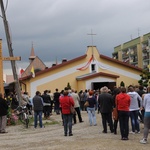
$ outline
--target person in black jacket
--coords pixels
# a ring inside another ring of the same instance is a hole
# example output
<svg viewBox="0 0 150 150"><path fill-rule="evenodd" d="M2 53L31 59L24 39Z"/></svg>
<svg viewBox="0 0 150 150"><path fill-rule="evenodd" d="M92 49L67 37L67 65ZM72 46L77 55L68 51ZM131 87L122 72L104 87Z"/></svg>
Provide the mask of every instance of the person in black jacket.
<svg viewBox="0 0 150 150"><path fill-rule="evenodd" d="M44 118L46 119L50 119L50 111L51 107L50 109L51 103L51 99L49 93L48 95L48 90L45 90L42 96L44 104Z"/></svg>
<svg viewBox="0 0 150 150"><path fill-rule="evenodd" d="M7 114L8 108L7 101L6 100L2 98L2 94L0 92L0 133L7 133L7 131L5 130L7 122Z"/></svg>
<svg viewBox="0 0 150 150"><path fill-rule="evenodd" d="M101 88L101 94L99 95L98 102L100 106L100 110L102 118L103 129L103 133L107 133L107 123L109 124L110 130L112 134L114 132L113 125L112 117L113 103L113 99L112 95L107 92L109 91L108 88L105 86Z"/></svg>
<svg viewBox="0 0 150 150"><path fill-rule="evenodd" d="M39 122L40 128L43 128L42 118L43 110L43 98L41 97L41 93L38 91L36 91L36 94L33 98L33 103L34 117L34 128L37 128L37 124L38 120L37 118L39 115Z"/></svg>
<svg viewBox="0 0 150 150"><path fill-rule="evenodd" d="M60 113L60 105L59 101L60 93L56 87L56 92L54 94L54 106L56 114L59 115Z"/></svg>

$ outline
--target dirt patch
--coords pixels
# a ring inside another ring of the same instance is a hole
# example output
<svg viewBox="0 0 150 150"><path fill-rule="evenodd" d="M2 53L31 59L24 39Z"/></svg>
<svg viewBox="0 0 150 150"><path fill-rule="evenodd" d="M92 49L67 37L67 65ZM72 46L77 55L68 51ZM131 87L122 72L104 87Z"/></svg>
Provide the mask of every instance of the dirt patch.
<svg viewBox="0 0 150 150"><path fill-rule="evenodd" d="M39 129L41 128L34 129L34 127L30 125L29 129L25 129L23 125L12 126L8 126L7 129L8 133L6 134L0 134L0 150L145 150L149 149L149 144L145 144L145 145L139 143L139 140L142 138L143 134L143 126L141 123L141 132L142 133L133 135L131 134L129 135L129 139L128 141L124 141L120 140L121 136L120 138L119 127L118 129L118 133L119 134L115 135L109 132L107 134L103 134L102 131L101 117L100 114L96 114L97 116L97 126L89 126L88 117L87 113L86 112L82 112L82 117L84 121L83 123L78 123L77 121L77 124L73 125L73 136L71 137L67 136L66 138L64 135L63 128L61 120L61 116L53 114L51 117L52 120L55 120L59 122L58 124L50 125L46 125L45 128Z"/></svg>

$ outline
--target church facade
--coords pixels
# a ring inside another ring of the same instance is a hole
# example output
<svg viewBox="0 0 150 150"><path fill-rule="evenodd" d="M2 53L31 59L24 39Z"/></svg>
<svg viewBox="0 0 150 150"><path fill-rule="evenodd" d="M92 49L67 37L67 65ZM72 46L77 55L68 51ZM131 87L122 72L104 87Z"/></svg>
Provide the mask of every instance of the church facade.
<svg viewBox="0 0 150 150"><path fill-rule="evenodd" d="M79 92L82 88L83 90L88 89L97 90L104 86L108 86L109 89L113 89L114 85L115 86L119 87L122 80L125 84L125 86L134 85L138 85L138 80L140 80L140 74L142 73L142 69L133 66L114 59L100 54L96 46L88 46L85 54L76 58L67 61L67 60L59 64L57 64L49 68L46 68L36 73L34 79L31 75L25 76L19 79L21 84L21 87L23 91L27 91L32 98L35 94L35 93L38 89L42 94L44 90L51 90L53 93L57 87L60 91L69 84L71 87Z"/></svg>

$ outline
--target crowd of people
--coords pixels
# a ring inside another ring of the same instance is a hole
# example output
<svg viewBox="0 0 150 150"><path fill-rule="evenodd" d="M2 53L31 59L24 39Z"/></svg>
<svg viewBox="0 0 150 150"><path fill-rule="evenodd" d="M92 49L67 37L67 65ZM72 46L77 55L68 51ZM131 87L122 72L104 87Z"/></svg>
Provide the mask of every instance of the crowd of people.
<svg viewBox="0 0 150 150"><path fill-rule="evenodd" d="M115 87L111 90L105 86L98 90L97 91L93 90L82 90L79 92L73 89L64 88L60 93L57 87L54 93L51 92L51 90L46 90L42 93L36 90L35 96L31 99L26 91L22 94L23 98L22 105L26 105L29 109L34 111L34 128L37 128L38 124L38 119L40 128L43 128L44 126L42 122L42 117L44 114L44 118L49 120L51 115L55 112L59 116L61 113L62 120L62 124L64 127L64 136L73 136L72 129L72 125L77 123L76 115L80 123L84 122L82 118L82 111L87 111L90 126L97 126L96 115L96 111L101 114L103 130L102 133L108 133L108 126L111 133L117 134L118 121L119 125L121 140L129 140L129 134L136 134L140 133L140 122L144 124L144 131L142 140L139 142L143 144L147 143L147 140L150 127L150 87L148 87L145 92L143 86L138 86L134 87L132 85L126 88L124 87ZM8 106L10 106L12 110L17 108L18 104L18 100L16 98L15 94L10 93L7 97L7 102L5 99L4 102L1 94L0 95L0 133L6 133L5 127ZM75 110L75 113L71 113L70 107L73 106ZM129 131L129 118L131 121L131 131Z"/></svg>

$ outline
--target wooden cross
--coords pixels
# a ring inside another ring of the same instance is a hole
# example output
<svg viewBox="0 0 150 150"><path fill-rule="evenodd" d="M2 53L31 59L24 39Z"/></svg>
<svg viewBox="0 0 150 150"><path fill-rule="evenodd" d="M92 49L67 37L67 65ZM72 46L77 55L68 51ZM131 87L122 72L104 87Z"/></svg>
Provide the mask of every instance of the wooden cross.
<svg viewBox="0 0 150 150"><path fill-rule="evenodd" d="M21 57L3 57L2 54L2 41L0 38L0 94L1 92L4 97L4 92L5 94L4 89L3 76L3 61L10 61L21 60Z"/></svg>

